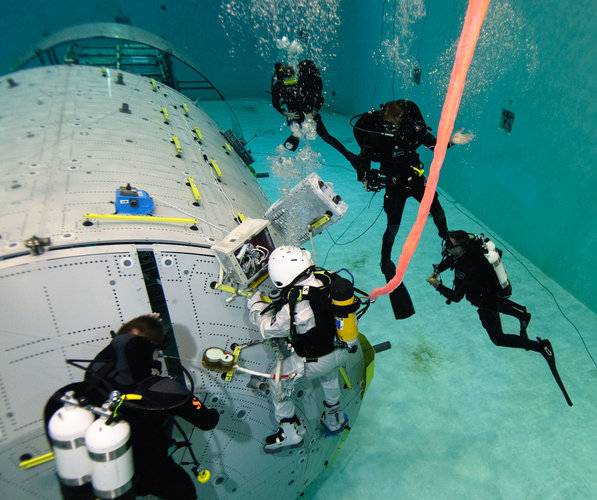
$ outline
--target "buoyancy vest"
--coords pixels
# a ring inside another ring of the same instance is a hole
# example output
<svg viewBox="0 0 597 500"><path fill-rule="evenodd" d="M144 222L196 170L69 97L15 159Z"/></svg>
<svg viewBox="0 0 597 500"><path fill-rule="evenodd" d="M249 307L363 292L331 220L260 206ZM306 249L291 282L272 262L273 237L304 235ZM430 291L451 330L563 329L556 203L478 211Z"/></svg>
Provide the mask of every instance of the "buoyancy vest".
<svg viewBox="0 0 597 500"><path fill-rule="evenodd" d="M323 270L314 272L316 278L324 284L320 287L312 286L301 286L291 287L288 293L288 302L290 310L291 325L290 330L290 341L297 355L310 359L320 357L331 353L335 348L336 329L329 288L332 282L338 277L336 273ZM315 326L303 334L299 334L294 323L295 305L302 300L308 300L315 319Z"/></svg>
<svg viewBox="0 0 597 500"><path fill-rule="evenodd" d="M398 129L392 124L384 121L382 117L383 108L363 114L355 123L353 131L355 137L365 156L376 162L395 162L418 165L419 158L415 151L422 143L423 138L429 129L426 124L420 110L416 104L408 100L398 100L405 111ZM385 172L387 176L391 172Z"/></svg>

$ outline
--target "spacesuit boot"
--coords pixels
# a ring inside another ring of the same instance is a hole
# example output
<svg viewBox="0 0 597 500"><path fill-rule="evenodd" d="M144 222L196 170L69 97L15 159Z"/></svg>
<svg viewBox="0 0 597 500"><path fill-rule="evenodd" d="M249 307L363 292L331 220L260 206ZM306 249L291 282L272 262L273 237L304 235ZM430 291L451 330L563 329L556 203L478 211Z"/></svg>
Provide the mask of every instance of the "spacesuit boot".
<svg viewBox="0 0 597 500"><path fill-rule="evenodd" d="M277 432L267 437L265 441L264 450L267 453L276 453L287 447L293 448L302 445L303 441L302 435L306 432L304 427L296 415L290 418L283 418L280 422L280 426L277 431Z"/></svg>
<svg viewBox="0 0 597 500"><path fill-rule="evenodd" d="M325 428L329 431L330 434L337 434L347 426L348 421L339 403L340 402L330 405L324 401L324 411L321 418L321 422Z"/></svg>

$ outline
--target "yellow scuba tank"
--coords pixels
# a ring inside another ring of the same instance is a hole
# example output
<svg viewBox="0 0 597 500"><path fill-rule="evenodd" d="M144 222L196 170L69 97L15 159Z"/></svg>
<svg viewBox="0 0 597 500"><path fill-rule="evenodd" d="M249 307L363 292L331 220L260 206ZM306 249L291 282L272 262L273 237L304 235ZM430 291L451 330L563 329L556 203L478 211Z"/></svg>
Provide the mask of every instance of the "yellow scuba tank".
<svg viewBox="0 0 597 500"><path fill-rule="evenodd" d="M330 284L330 295L332 303L337 335L340 340L347 343L353 343L357 337L358 333L356 311L358 308L354 294L354 288L352 283L347 279L339 277Z"/></svg>

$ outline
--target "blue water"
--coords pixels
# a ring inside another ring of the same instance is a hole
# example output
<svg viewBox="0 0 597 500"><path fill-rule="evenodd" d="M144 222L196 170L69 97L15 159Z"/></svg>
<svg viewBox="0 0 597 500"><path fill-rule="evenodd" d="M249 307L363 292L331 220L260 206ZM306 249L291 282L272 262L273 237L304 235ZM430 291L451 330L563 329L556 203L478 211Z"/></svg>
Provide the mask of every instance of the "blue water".
<svg viewBox="0 0 597 500"><path fill-rule="evenodd" d="M418 313L407 320L395 321L386 297L379 298L359 324L373 345L389 339L393 348L376 356L376 375L363 403L360 413L332 466L305 491L305 499L322 500L375 498L424 499L597 499L597 465L594 459L597 374L597 316L537 268L545 269L597 311L593 280L596 205L595 134L592 120L596 115L595 0L545 0L541 2L493 0L468 79L457 125L473 129L477 138L468 146L449 149L440 181L440 196L450 228L486 233L504 250L504 263L514 288L513 300L525 304L533 315L528 334L552 340L559 372L575 406L568 408L544 360L536 353L494 346L481 326L474 308L466 302L449 305L424 281L440 258L441 245L431 221L427 226L404 279ZM243 128L256 161L254 169L271 175L258 181L272 202L280 196L279 188L291 181L272 176L270 158L289 132L265 95L275 59L274 37L304 25L320 39L311 39L314 58L325 67L326 106L321 110L328 130L356 152L348 117L393 98L411 98L420 105L428 122L436 129L466 0L436 1L330 1L338 10L324 9L326 1L179 1L77 2L66 0L51 5L36 0L6 4L0 24L4 36L0 61L4 74L42 37L71 25L128 17L132 24L160 35L187 52L226 96L243 96L230 102ZM334 269L346 267L354 273L358 288L369 291L384 282L379 269L380 244L386 217L381 211L382 195L365 192L352 169L337 152L317 138L310 147L322 156L316 173L331 183L350 207L344 219L314 240L318 264ZM394 250L396 260L419 205L413 199L407 205ZM517 114L511 135L496 126L503 107ZM422 84L415 87L409 77L414 61L422 68ZM503 318L505 332L518 331L516 320ZM223 4L232 5L232 15L226 14ZM429 166L431 154L423 153L425 164ZM535 260L528 262L514 247ZM345 115L333 115L330 110L343 110Z"/></svg>
<svg viewBox="0 0 597 500"><path fill-rule="evenodd" d="M386 297L380 298L360 321L360 329L373 344L389 340L393 348L377 355L375 364L376 374L357 419L332 466L305 491L304 497L315 500L378 498L431 499L564 499L597 498L597 465L593 457L597 444L595 429L597 370L591 355L597 354L596 330L597 316L515 251L505 239L461 206L444 191L440 196L450 228L490 235L504 251L504 263L514 288L513 300L525 304L533 315L528 334L552 340L559 372L575 406L568 407L543 358L538 353L493 346L478 319L476 311L467 301L449 305L424 281L440 258L441 243L430 219L404 279L416 309L414 317L396 322ZM350 207L344 219L314 240L318 264L333 269L345 267L353 271L358 288L368 291L384 282L378 267L381 239L385 226L385 214L381 213L382 194L366 193L348 162L319 138L308 145L321 156L316 172L340 194ZM271 175L271 157L290 131L266 98L231 101L256 160L254 166L257 172L270 172L270 177L258 181L272 202L280 196L279 188L286 180ZM322 112L327 129L351 150L356 150L347 116ZM394 251L396 260L418 210L418 202L409 199ZM503 316L504 331L516 334L519 322ZM449 271L441 277L450 283Z"/></svg>

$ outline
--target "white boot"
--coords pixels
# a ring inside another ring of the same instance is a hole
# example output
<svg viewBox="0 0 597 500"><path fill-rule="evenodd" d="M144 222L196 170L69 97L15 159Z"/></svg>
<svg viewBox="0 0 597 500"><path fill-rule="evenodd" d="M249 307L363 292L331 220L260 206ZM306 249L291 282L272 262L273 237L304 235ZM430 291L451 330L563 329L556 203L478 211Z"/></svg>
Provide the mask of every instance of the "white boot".
<svg viewBox="0 0 597 500"><path fill-rule="evenodd" d="M324 411L321 418L322 423L331 434L337 434L347 426L347 419L339 403L340 402L330 405L324 401Z"/></svg>
<svg viewBox="0 0 597 500"><path fill-rule="evenodd" d="M303 444L303 440L302 435L305 431L300 421L296 416L289 418L283 418L280 423L280 426L275 434L268 436L265 441L264 450L267 453L276 453L287 447L297 447Z"/></svg>

